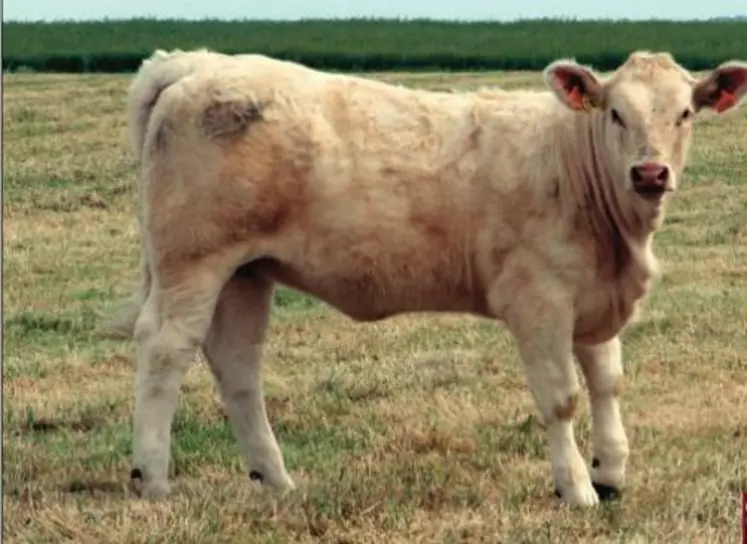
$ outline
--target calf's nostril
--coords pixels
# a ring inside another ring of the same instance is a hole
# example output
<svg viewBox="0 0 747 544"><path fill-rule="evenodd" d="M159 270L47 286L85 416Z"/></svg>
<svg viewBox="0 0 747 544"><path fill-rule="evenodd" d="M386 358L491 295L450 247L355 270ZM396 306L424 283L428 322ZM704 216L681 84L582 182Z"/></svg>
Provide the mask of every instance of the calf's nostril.
<svg viewBox="0 0 747 544"><path fill-rule="evenodd" d="M632 181L637 182L641 182L643 178L642 177L640 169L637 167L632 167L631 170L630 174Z"/></svg>
<svg viewBox="0 0 747 544"><path fill-rule="evenodd" d="M660 171L656 177L657 180L662 182L666 182L668 180L669 174L669 169L664 167Z"/></svg>

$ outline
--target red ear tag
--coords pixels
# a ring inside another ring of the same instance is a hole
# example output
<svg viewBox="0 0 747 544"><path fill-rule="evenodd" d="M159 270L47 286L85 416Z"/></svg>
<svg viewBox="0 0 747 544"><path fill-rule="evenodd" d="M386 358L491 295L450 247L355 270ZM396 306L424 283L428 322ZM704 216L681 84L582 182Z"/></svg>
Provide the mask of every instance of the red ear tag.
<svg viewBox="0 0 747 544"><path fill-rule="evenodd" d="M570 103L574 109L586 109L585 105L585 101L578 87L573 87L568 94L568 98Z"/></svg>
<svg viewBox="0 0 747 544"><path fill-rule="evenodd" d="M735 95L728 91L722 91L717 102L713 108L719 113L720 113L734 106L737 101L737 99Z"/></svg>

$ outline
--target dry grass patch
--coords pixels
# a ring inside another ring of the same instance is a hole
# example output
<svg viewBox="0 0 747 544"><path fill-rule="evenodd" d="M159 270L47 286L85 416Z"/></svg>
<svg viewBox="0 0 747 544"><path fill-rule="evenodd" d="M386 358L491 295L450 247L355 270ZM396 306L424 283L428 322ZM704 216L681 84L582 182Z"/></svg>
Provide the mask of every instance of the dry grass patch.
<svg viewBox="0 0 747 544"><path fill-rule="evenodd" d="M154 505L131 497L124 485L129 471L134 347L99 337L95 328L136 280L138 251L133 189L134 167L125 132L124 99L129 78L117 76L9 75L4 80L4 206L3 532L10 541L157 542L482 542L616 541L734 542L738 533L738 491L747 489L747 204L747 111L699 124L693 160L656 245L665 270L639 321L626 332L623 348L627 371L622 401L632 446L629 482L622 501L589 511L570 511L553 498L543 434L511 340L501 326L466 316L402 316L375 324L357 325L311 299L279 289L266 353L268 409L299 491L284 497L273 496L249 483L209 373L201 360L188 373L174 426L173 497ZM376 74L382 80L438 89L540 84L539 73L480 74ZM588 452L589 426L585 403L578 418L579 442Z"/></svg>

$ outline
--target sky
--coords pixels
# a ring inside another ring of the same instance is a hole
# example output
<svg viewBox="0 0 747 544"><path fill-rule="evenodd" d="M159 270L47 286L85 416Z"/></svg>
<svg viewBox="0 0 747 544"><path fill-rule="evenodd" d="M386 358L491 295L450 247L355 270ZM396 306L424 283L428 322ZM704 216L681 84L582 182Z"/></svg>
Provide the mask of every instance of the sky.
<svg viewBox="0 0 747 544"><path fill-rule="evenodd" d="M3 20L118 19L140 17L195 19L207 18L228 19L289 19L312 18L379 17L423 18L461 20L510 20L520 18L556 17L586 18L671 19L696 19L747 14L747 0L497 0L218 0L214 1L192 0L3 0Z"/></svg>

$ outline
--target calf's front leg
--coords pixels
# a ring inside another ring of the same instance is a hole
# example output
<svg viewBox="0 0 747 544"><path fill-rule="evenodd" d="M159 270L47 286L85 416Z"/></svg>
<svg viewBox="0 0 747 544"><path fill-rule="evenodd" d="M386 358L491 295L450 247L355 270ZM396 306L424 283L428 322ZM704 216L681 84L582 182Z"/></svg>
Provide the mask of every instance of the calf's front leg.
<svg viewBox="0 0 747 544"><path fill-rule="evenodd" d="M621 487L624 482L626 465L629 453L628 439L623 425L617 396L623 373L620 338L616 337L605 343L592 346L576 344L574 351L584 374L589 392L592 423L592 437L593 449L592 474L593 484L601 500L613 499L619 496Z"/></svg>
<svg viewBox="0 0 747 544"><path fill-rule="evenodd" d="M588 470L578 448L574 435L573 420L580 388L573 361L573 318L571 306L562 299L526 290L521 293L520 301L508 308L505 314L507 324L517 341L528 384L546 428L550 461L557 491L566 503L573 505L593 506L600 501L592 484Z"/></svg>

